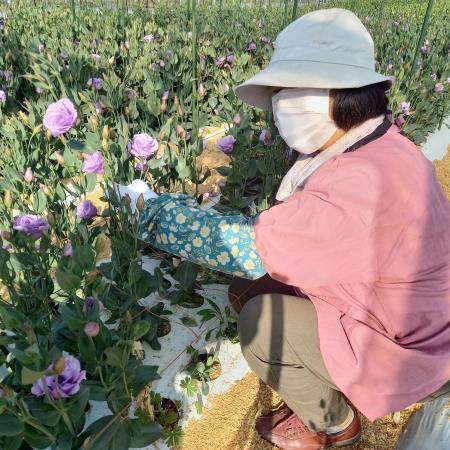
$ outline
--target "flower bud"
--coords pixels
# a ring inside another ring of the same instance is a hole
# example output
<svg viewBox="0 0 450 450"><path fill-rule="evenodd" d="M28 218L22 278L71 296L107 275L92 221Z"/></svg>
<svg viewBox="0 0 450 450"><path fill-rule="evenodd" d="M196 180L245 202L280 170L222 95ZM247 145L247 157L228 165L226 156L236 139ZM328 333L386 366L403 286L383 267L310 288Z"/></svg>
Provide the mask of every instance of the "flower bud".
<svg viewBox="0 0 450 450"><path fill-rule="evenodd" d="M28 117L23 111L19 111L19 115L21 120L24 124L28 124L29 120L28 121Z"/></svg>
<svg viewBox="0 0 450 450"><path fill-rule="evenodd" d="M137 200L136 204L136 208L140 211L143 209L145 202L143 195L144 194L140 194Z"/></svg>
<svg viewBox="0 0 450 450"><path fill-rule="evenodd" d="M241 118L239 113L236 113L233 118L233 122L235 125L239 125L241 121Z"/></svg>
<svg viewBox="0 0 450 450"><path fill-rule="evenodd" d="M48 221L49 225L54 226L56 223L56 219L54 214L50 211L47 214L47 223Z"/></svg>
<svg viewBox="0 0 450 450"><path fill-rule="evenodd" d="M12 201L12 194L10 190L5 190L4 197L4 202L5 206L9 209L11 207Z"/></svg>
<svg viewBox="0 0 450 450"><path fill-rule="evenodd" d="M61 165L64 165L65 161L65 160L62 154L58 151L57 150L54 154L55 157L57 162Z"/></svg>
<svg viewBox="0 0 450 450"><path fill-rule="evenodd" d="M52 135L50 131L51 130L46 130L46 134L45 136L47 141L50 141L52 139Z"/></svg>
<svg viewBox="0 0 450 450"><path fill-rule="evenodd" d="M115 59L113 55L112 57L108 59L108 61L109 65L113 65L115 61Z"/></svg>
<svg viewBox="0 0 450 450"><path fill-rule="evenodd" d="M24 177L25 182L30 183L34 180L34 176L31 167L28 166L25 172Z"/></svg>
<svg viewBox="0 0 450 450"><path fill-rule="evenodd" d="M101 143L102 148L104 151L108 150L109 146L108 140L106 139L102 139L102 145Z"/></svg>
<svg viewBox="0 0 450 450"><path fill-rule="evenodd" d="M84 327L84 331L87 336L94 337L98 335L100 331L100 327L98 323L96 322L88 322Z"/></svg>
<svg viewBox="0 0 450 450"><path fill-rule="evenodd" d="M205 94L206 91L205 90L203 83L200 83L198 87L198 93L199 97L203 98Z"/></svg>
<svg viewBox="0 0 450 450"><path fill-rule="evenodd" d="M40 188L45 194L49 196L51 195L51 191L50 187L45 184L41 183L39 183Z"/></svg>
<svg viewBox="0 0 450 450"><path fill-rule="evenodd" d="M179 138L183 140L186 138L186 132L184 128L181 125L177 124L176 128L176 132Z"/></svg>
<svg viewBox="0 0 450 450"><path fill-rule="evenodd" d="M164 100L162 100L160 106L160 112L162 113L166 111L167 107L167 102Z"/></svg>
<svg viewBox="0 0 450 450"><path fill-rule="evenodd" d="M102 138L104 139L108 139L109 135L109 129L108 125L104 125L103 129L102 130Z"/></svg>
<svg viewBox="0 0 450 450"><path fill-rule="evenodd" d="M64 371L65 367L65 361L64 357L60 357L55 363L54 366L54 370L57 374L61 374Z"/></svg>
<svg viewBox="0 0 450 450"><path fill-rule="evenodd" d="M99 124L98 120L96 116L91 116L90 119L92 130L95 131L97 130Z"/></svg>

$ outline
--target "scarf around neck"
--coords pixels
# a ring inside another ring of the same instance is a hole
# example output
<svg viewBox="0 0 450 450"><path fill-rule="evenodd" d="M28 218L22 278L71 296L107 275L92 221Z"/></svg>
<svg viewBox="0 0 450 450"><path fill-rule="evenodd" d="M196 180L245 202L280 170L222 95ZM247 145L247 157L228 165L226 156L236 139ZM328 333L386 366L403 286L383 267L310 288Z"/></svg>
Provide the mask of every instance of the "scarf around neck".
<svg viewBox="0 0 450 450"><path fill-rule="evenodd" d="M360 125L351 129L343 136L332 145L325 150L316 152L311 154L300 154L296 161L283 178L276 195L277 201L284 201L293 193L297 190L302 190L309 177L325 162L334 156L340 155L360 140L371 134L383 123L385 116L381 115L377 117L366 121Z"/></svg>

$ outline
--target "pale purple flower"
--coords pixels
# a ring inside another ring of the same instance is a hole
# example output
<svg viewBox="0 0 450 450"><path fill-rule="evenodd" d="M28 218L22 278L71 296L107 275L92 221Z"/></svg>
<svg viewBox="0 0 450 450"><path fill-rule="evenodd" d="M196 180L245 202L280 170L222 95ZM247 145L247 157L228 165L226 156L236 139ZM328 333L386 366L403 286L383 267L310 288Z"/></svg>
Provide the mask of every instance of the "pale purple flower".
<svg viewBox="0 0 450 450"><path fill-rule="evenodd" d="M449 84L450 84L450 76L449 79L448 77L446 81L444 81L444 83Z"/></svg>
<svg viewBox="0 0 450 450"><path fill-rule="evenodd" d="M241 118L239 113L236 113L233 118L233 122L235 125L239 125L241 121Z"/></svg>
<svg viewBox="0 0 450 450"><path fill-rule="evenodd" d="M75 124L77 120L77 112L72 102L68 98L64 98L56 102L49 104L43 119L43 126L50 131L53 137L57 137L69 131Z"/></svg>
<svg viewBox="0 0 450 450"><path fill-rule="evenodd" d="M276 41L273 41L272 44L272 48L274 49L278 48L276 47L278 46Z"/></svg>
<svg viewBox="0 0 450 450"><path fill-rule="evenodd" d="M220 57L215 60L215 65L218 67L222 67L226 59L225 57Z"/></svg>
<svg viewBox="0 0 450 450"><path fill-rule="evenodd" d="M60 52L59 56L63 61L64 59L64 61L68 59L67 55L63 52Z"/></svg>
<svg viewBox="0 0 450 450"><path fill-rule="evenodd" d="M223 188L226 186L226 181L222 180L220 180L217 184L218 187L222 189Z"/></svg>
<svg viewBox="0 0 450 450"><path fill-rule="evenodd" d="M154 40L154 36L151 34L147 35L145 35L143 39L144 42L146 43L150 43Z"/></svg>
<svg viewBox="0 0 450 450"><path fill-rule="evenodd" d="M230 55L227 55L226 59L227 63L231 65L232 64L234 60L234 55L232 54L228 54Z"/></svg>
<svg viewBox="0 0 450 450"><path fill-rule="evenodd" d="M124 47L128 50L130 49L130 45L129 41L125 41L124 43Z"/></svg>
<svg viewBox="0 0 450 450"><path fill-rule="evenodd" d="M82 169L83 173L89 173L104 174L104 159L102 154L100 151L96 151L96 152L92 154L87 156L83 163Z"/></svg>
<svg viewBox="0 0 450 450"><path fill-rule="evenodd" d="M94 38L91 42L91 48L95 50L97 47L97 43L95 39Z"/></svg>
<svg viewBox="0 0 450 450"><path fill-rule="evenodd" d="M138 95L137 91L133 89L126 89L126 94L128 99L130 100L137 97Z"/></svg>
<svg viewBox="0 0 450 450"><path fill-rule="evenodd" d="M76 213L79 218L83 220L87 220L92 218L96 216L97 214L97 209L93 203L89 200L86 200L79 203L76 209Z"/></svg>
<svg viewBox="0 0 450 450"><path fill-rule="evenodd" d="M3 31L4 30L5 22L4 18L0 18L0 31Z"/></svg>
<svg viewBox="0 0 450 450"><path fill-rule="evenodd" d="M5 103L7 98L6 92L5 91L0 89L0 102Z"/></svg>
<svg viewBox="0 0 450 450"><path fill-rule="evenodd" d="M394 21L394 26L399 27L400 23L398 21Z"/></svg>
<svg viewBox="0 0 450 450"><path fill-rule="evenodd" d="M234 144L237 140L231 135L226 135L228 136L221 137L216 143L216 148L226 154L229 154L233 152L234 148Z"/></svg>
<svg viewBox="0 0 450 450"><path fill-rule="evenodd" d="M389 75L391 76L388 76L388 79L392 82L390 83L394 83L396 79L397 78L393 75Z"/></svg>
<svg viewBox="0 0 450 450"><path fill-rule="evenodd" d="M90 78L87 83L88 87L89 87L93 86L95 90L101 90L103 81L102 78Z"/></svg>
<svg viewBox="0 0 450 450"><path fill-rule="evenodd" d="M138 162L134 165L136 171L138 171L143 172L141 171L146 171L148 170L148 166L147 162L142 162L144 163Z"/></svg>
<svg viewBox="0 0 450 450"><path fill-rule="evenodd" d="M442 93L444 90L444 85L441 83L436 83L433 90L434 90L435 93Z"/></svg>
<svg viewBox="0 0 450 450"><path fill-rule="evenodd" d="M151 70L154 71L156 70L157 66L157 64L156 63L152 63L150 66Z"/></svg>
<svg viewBox="0 0 450 450"><path fill-rule="evenodd" d="M7 245L2 245L2 249L6 251L8 251L12 249L13 248L11 244L5 244ZM1 388L0 390L0 399L1 397Z"/></svg>
<svg viewBox="0 0 450 450"><path fill-rule="evenodd" d="M6 82L11 81L12 77L12 71L8 70L4 70L2 73L3 76Z"/></svg>
<svg viewBox="0 0 450 450"><path fill-rule="evenodd" d="M25 172L24 177L24 181L28 183L31 183L34 179L34 175L32 170L31 167L28 166Z"/></svg>
<svg viewBox="0 0 450 450"><path fill-rule="evenodd" d="M272 139L272 137L270 131L267 129L263 129L260 134L259 139L259 141L263 143L266 146L270 146L274 145L275 141L275 139Z"/></svg>
<svg viewBox="0 0 450 450"><path fill-rule="evenodd" d="M98 335L100 331L100 327L98 323L96 322L88 322L84 327L84 332L87 336L94 337Z"/></svg>
<svg viewBox="0 0 450 450"><path fill-rule="evenodd" d="M409 115L410 111L410 102L403 102L400 104L400 108L403 114L408 115Z"/></svg>
<svg viewBox="0 0 450 450"><path fill-rule="evenodd" d="M192 32L190 31L188 33L187 31L187 36L190 40L192 37Z"/></svg>
<svg viewBox="0 0 450 450"><path fill-rule="evenodd" d="M160 67L163 68L165 67L165 62L161 59L159 62Z"/></svg>
<svg viewBox="0 0 450 450"><path fill-rule="evenodd" d="M41 87L36 87L36 92L38 95L42 95L44 93L44 89Z"/></svg>
<svg viewBox="0 0 450 450"><path fill-rule="evenodd" d="M424 47L423 45L420 49L420 52L424 55L428 53L428 47L424 45Z"/></svg>
<svg viewBox="0 0 450 450"><path fill-rule="evenodd" d="M102 105L100 101L96 101L95 106L96 113L99 115L103 114L104 110Z"/></svg>
<svg viewBox="0 0 450 450"><path fill-rule="evenodd" d="M264 44L266 44L270 41L269 40L266 36L263 36L260 38L260 42Z"/></svg>
<svg viewBox="0 0 450 450"><path fill-rule="evenodd" d="M86 371L81 369L79 360L70 355L64 356L64 368L62 373L49 376L45 376L45 382L47 386L50 397L54 400L66 398L79 393L81 381L86 379ZM33 383L31 391L35 396L44 396L46 388L45 388L43 377ZM54 364L52 364L47 368L54 369Z"/></svg>
<svg viewBox="0 0 450 450"><path fill-rule="evenodd" d="M83 307L83 312L85 313L89 313L92 309L94 305L95 301L95 298L91 296L87 296L89 297L86 297L84 306ZM102 312L106 309L105 308L103 304L100 300L97 300L99 307L99 311Z"/></svg>
<svg viewBox="0 0 450 450"><path fill-rule="evenodd" d="M392 63L389 63L388 65L388 69L392 71L392 70L394 67Z"/></svg>
<svg viewBox="0 0 450 450"><path fill-rule="evenodd" d="M91 57L97 62L99 62L101 60L101 56L99 54L94 53L90 55L92 56Z"/></svg>
<svg viewBox="0 0 450 450"><path fill-rule="evenodd" d="M63 256L70 257L72 256L73 252L72 246L70 242L66 244L63 250Z"/></svg>
<svg viewBox="0 0 450 450"><path fill-rule="evenodd" d="M157 151L159 146L158 141L146 133L141 133L133 136L133 138L129 141L128 145L128 149L131 154L137 157L142 160L145 160L151 156Z"/></svg>
<svg viewBox="0 0 450 450"><path fill-rule="evenodd" d="M252 42L249 42L247 46L247 50L250 51L256 50L256 43L254 41L250 41Z"/></svg>
<svg viewBox="0 0 450 450"><path fill-rule="evenodd" d="M27 214L27 215L15 217L13 223L13 229L19 231L36 239L40 238L45 230L48 230L49 224L45 219L40 216L31 214Z"/></svg>
<svg viewBox="0 0 450 450"><path fill-rule="evenodd" d="M162 97L160 98L164 101L167 101L169 97L169 91L164 91Z"/></svg>
<svg viewBox="0 0 450 450"><path fill-rule="evenodd" d="M437 76L436 74L432 74L431 73L430 78L432 81L436 81L437 77Z"/></svg>

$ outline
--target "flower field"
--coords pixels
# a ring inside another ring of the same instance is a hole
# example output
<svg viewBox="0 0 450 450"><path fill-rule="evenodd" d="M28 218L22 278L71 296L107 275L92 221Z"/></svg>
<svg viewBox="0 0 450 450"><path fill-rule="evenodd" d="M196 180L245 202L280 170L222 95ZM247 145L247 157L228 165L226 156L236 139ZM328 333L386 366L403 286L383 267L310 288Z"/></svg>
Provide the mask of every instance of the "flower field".
<svg viewBox="0 0 450 450"><path fill-rule="evenodd" d="M277 134L270 115L244 105L232 90L268 63L279 31L294 18L317 8L317 2L217 2L190 0L179 2L48 2L48 6L29 1L13 1L0 9L0 449L50 448L55 449L123 449L146 446L161 438L170 446L180 445L183 432L178 423L181 415L174 402L147 388L160 377L158 365L143 364L142 349L146 354L162 352L159 340L170 333L173 307L197 312L180 318L187 328L218 318L219 325L205 340L226 339L236 342L236 319L227 307L224 315L213 300L197 293L202 283L227 283L229 279L145 246L137 237L142 197L134 208L111 188L114 182L125 186L140 178L156 192L180 192L193 194L201 205L220 194L219 211L237 210L252 216L273 204L275 191L289 164L292 154ZM394 0L327 1L326 7L344 7L356 12L375 39L377 70L395 80L389 95L392 118L417 145L441 125L450 112L450 44L448 31L449 1L436 0L427 15L427 2ZM181 387L191 396L207 391L216 371L217 354L201 355L188 348L192 361ZM211 168L201 164L207 127L222 127L226 134L217 141L215 151L226 156L228 164ZM85 427L91 401L106 401L111 414ZM162 261L152 274L142 268L142 260L145 255ZM86 199L100 188L100 201ZM150 297L155 300L151 304L138 301ZM210 182L219 173L221 182Z"/></svg>

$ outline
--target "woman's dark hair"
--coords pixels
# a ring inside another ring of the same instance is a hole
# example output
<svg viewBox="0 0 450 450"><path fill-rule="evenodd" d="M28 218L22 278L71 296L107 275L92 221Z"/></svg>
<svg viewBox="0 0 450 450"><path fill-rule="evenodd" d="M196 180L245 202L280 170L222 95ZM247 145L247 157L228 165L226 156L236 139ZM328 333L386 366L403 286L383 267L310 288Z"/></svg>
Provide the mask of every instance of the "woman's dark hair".
<svg viewBox="0 0 450 450"><path fill-rule="evenodd" d="M339 89L332 89L329 94L333 99L332 116L334 121L337 126L345 131L347 131L354 127L359 125L367 120L387 113L388 100L386 95L386 91L390 86L385 82L373 84L357 88Z"/></svg>

